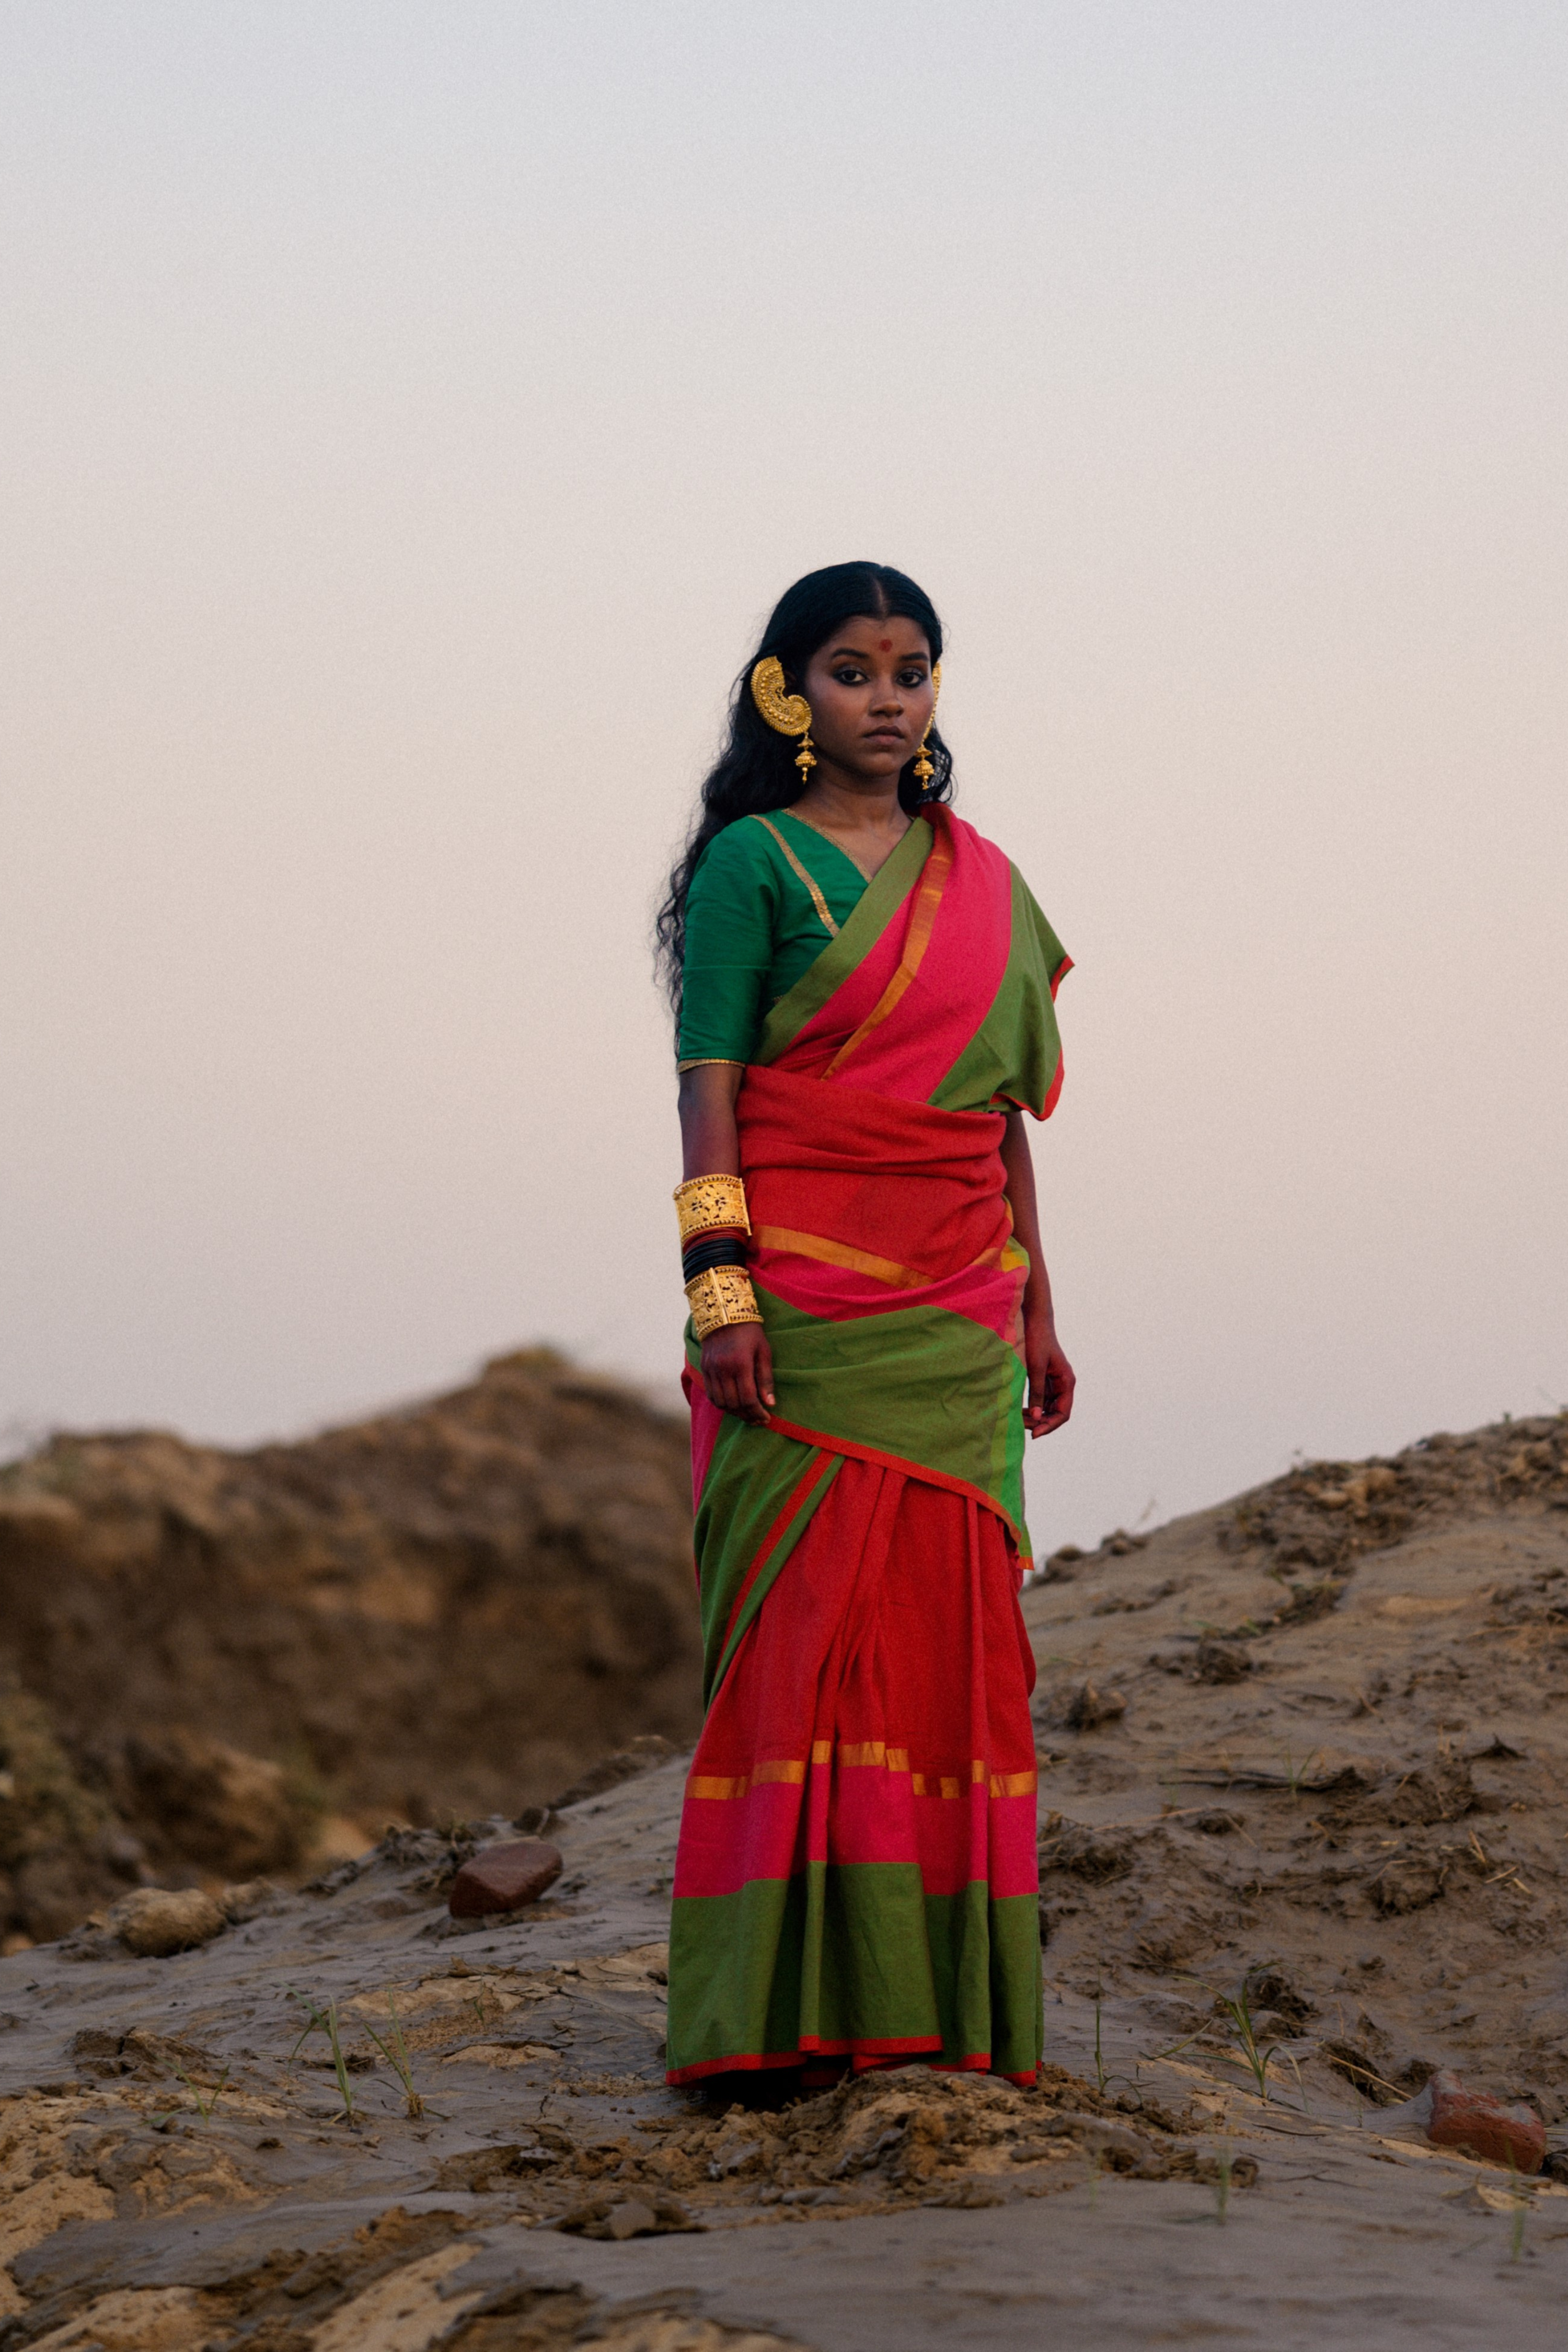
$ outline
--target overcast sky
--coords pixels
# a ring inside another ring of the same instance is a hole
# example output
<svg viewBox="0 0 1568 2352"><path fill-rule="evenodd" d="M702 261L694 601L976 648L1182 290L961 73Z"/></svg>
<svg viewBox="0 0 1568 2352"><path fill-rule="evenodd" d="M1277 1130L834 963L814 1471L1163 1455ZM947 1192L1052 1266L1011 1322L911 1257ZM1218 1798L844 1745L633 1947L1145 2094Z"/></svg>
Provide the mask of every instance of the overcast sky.
<svg viewBox="0 0 1568 2352"><path fill-rule="evenodd" d="M1036 1150L1063 1336L1082 1381L1072 1429L1032 1450L1031 1517L1046 1546L1215 1500L1309 1454L1360 1454L1568 1399L1564 371L1568 10L1534 0L13 0L4 10L3 806L0 810L0 1415L12 1444L51 1425L165 1424L229 1442L294 1431L455 1381L487 1355L542 1339L652 1382L677 1373L680 1325L671 1050L646 953L649 911L759 620L800 571L863 555L912 571L946 618L943 713L963 813L1016 859L1078 962L1061 997L1068 1082Z"/></svg>

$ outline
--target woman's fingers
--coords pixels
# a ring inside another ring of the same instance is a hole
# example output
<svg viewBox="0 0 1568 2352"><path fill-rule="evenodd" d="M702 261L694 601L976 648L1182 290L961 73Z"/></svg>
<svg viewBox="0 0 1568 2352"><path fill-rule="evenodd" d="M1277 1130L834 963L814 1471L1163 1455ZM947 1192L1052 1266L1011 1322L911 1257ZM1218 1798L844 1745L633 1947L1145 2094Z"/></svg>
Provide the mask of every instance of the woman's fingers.
<svg viewBox="0 0 1568 2352"><path fill-rule="evenodd" d="M704 1346L702 1363L703 1386L711 1402L721 1410L759 1425L766 1423L773 1395L771 1354L760 1326L733 1327L712 1337Z"/></svg>
<svg viewBox="0 0 1568 2352"><path fill-rule="evenodd" d="M1051 1348L1038 1371L1031 1367L1029 1401L1023 1419L1031 1437L1041 1437L1064 1425L1070 1417L1076 1381L1070 1364L1058 1349Z"/></svg>
<svg viewBox="0 0 1568 2352"><path fill-rule="evenodd" d="M748 1332L749 1344L742 1389L744 1416L755 1425L764 1425L768 1420L768 1406L773 1402L771 1355L762 1327L752 1326Z"/></svg>

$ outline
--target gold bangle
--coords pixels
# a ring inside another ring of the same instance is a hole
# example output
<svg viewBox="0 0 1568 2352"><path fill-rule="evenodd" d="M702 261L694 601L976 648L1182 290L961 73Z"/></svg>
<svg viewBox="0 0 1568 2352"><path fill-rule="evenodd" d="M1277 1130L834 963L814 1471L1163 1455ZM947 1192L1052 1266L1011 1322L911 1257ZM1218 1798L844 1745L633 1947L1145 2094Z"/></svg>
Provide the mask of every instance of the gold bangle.
<svg viewBox="0 0 1568 2352"><path fill-rule="evenodd" d="M763 1321L748 1274L741 1267L713 1267L698 1274L685 1286L696 1335L700 1342L720 1328L736 1325L759 1324Z"/></svg>
<svg viewBox="0 0 1568 2352"><path fill-rule="evenodd" d="M718 1174L689 1180L678 1187L673 1196L677 1204L681 1247L701 1234L721 1229L738 1230L749 1234L751 1231L743 1181L738 1175Z"/></svg>

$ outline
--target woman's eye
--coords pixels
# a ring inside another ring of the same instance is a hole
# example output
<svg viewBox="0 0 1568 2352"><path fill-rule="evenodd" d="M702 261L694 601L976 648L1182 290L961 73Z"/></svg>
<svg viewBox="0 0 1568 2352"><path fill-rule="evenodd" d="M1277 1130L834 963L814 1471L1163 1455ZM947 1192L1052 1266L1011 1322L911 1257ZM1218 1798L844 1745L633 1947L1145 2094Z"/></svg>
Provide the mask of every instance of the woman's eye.
<svg viewBox="0 0 1568 2352"><path fill-rule="evenodd" d="M857 667L847 666L837 670L834 674L837 682L847 686L858 685L864 682L865 674Z"/></svg>
<svg viewBox="0 0 1568 2352"><path fill-rule="evenodd" d="M900 674L900 683L908 689L915 689L925 683L925 674L915 670L910 670Z"/></svg>

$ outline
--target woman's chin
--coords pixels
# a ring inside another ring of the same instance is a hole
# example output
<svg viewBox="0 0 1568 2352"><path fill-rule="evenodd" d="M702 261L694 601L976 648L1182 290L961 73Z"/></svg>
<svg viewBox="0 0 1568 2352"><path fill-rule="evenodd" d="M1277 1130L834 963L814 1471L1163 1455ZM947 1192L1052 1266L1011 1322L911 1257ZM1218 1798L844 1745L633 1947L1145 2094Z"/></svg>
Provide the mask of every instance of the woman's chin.
<svg viewBox="0 0 1568 2352"><path fill-rule="evenodd" d="M895 749L885 753L860 751L841 763L845 771L856 783L883 788L897 779L909 755Z"/></svg>

